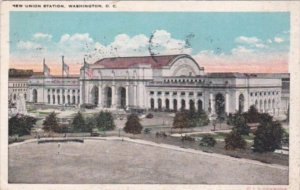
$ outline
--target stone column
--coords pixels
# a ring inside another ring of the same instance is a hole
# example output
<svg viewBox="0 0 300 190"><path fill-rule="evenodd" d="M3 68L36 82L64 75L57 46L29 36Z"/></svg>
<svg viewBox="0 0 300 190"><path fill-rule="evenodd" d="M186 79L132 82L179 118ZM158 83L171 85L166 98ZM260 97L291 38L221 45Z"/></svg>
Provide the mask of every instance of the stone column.
<svg viewBox="0 0 300 190"><path fill-rule="evenodd" d="M129 84L126 84L126 107L130 106L129 105Z"/></svg>
<svg viewBox="0 0 300 190"><path fill-rule="evenodd" d="M230 93L226 92L225 99L225 110L226 114L229 114L229 94Z"/></svg>
<svg viewBox="0 0 300 190"><path fill-rule="evenodd" d="M60 104L63 105L63 91L64 90L60 89Z"/></svg>
<svg viewBox="0 0 300 190"><path fill-rule="evenodd" d="M102 83L99 83L98 88L98 107L101 108L103 107L103 104L102 101L103 103L102 98L102 90L103 92L102 87Z"/></svg>
<svg viewBox="0 0 300 190"><path fill-rule="evenodd" d="M170 94L169 98L170 96L169 101L169 108L170 110L174 109L173 100L172 96L171 98L172 94L171 93L173 92L170 92Z"/></svg>
<svg viewBox="0 0 300 190"><path fill-rule="evenodd" d="M190 97L189 99L189 94L190 93L186 92L185 97L185 107L188 111L190 108L190 104L189 103Z"/></svg>
<svg viewBox="0 0 300 190"><path fill-rule="evenodd" d="M210 93L210 97L211 107L211 114L215 114L215 100L213 96L213 93Z"/></svg>
<svg viewBox="0 0 300 190"><path fill-rule="evenodd" d="M134 96L133 94L134 102L134 106L137 106L137 84L134 84Z"/></svg>
<svg viewBox="0 0 300 190"><path fill-rule="evenodd" d="M116 95L115 84L113 84L112 87L112 106L110 107L115 108L116 108Z"/></svg>
<svg viewBox="0 0 300 190"><path fill-rule="evenodd" d="M177 110L181 110L182 105L181 102L180 93L182 92L177 92Z"/></svg>
<svg viewBox="0 0 300 190"><path fill-rule="evenodd" d="M166 108L165 101L165 95L161 95L161 101L162 105L161 103L162 110ZM163 93L163 92L162 91L162 93Z"/></svg>
<svg viewBox="0 0 300 190"><path fill-rule="evenodd" d="M157 92L154 92L153 101L154 99L154 109L157 109L158 108L158 104L157 99L158 101Z"/></svg>

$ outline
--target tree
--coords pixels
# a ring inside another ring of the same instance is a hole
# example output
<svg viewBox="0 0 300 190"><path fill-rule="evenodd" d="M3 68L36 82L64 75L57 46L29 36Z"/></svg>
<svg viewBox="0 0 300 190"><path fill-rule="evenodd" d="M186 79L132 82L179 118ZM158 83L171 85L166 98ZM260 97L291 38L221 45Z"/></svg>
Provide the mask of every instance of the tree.
<svg viewBox="0 0 300 190"><path fill-rule="evenodd" d="M245 116L239 112L238 112L234 114L231 119L231 123L234 127L234 129L238 131L241 135L249 135L250 131L250 127L247 124L247 122Z"/></svg>
<svg viewBox="0 0 300 190"><path fill-rule="evenodd" d="M256 152L271 152L275 150L276 149L281 147L282 140L284 131L282 127L281 128L281 123L277 121L272 121L270 122L265 122L259 125L257 129L254 133L255 137L254 138L254 145L253 145L255 153Z"/></svg>
<svg viewBox="0 0 300 190"><path fill-rule="evenodd" d="M59 131L59 126L56 114L55 112L51 112L45 119L43 123L43 129L48 132L55 131L53 132Z"/></svg>
<svg viewBox="0 0 300 190"><path fill-rule="evenodd" d="M246 145L246 142L242 137L239 131L233 129L226 137L225 140L225 149L228 150L234 150L238 148L239 149L245 149Z"/></svg>
<svg viewBox="0 0 300 190"><path fill-rule="evenodd" d="M197 113L193 107L187 112L187 113L189 121L189 123L188 127L192 127L203 126L207 125L209 123L209 119L205 111L201 110L200 109Z"/></svg>
<svg viewBox="0 0 300 190"><path fill-rule="evenodd" d="M33 128L37 120L36 118L29 116L18 114L9 119L9 134L10 136L15 135L23 136L24 135L29 135L31 130L31 128Z"/></svg>
<svg viewBox="0 0 300 190"><path fill-rule="evenodd" d="M198 115L193 106L192 106L188 112L187 110L188 120L189 118L189 123L188 127L192 128L197 126L198 119Z"/></svg>
<svg viewBox="0 0 300 190"><path fill-rule="evenodd" d="M88 131L92 131L93 128L96 128L96 124L95 117L87 117L85 120L86 126L86 128Z"/></svg>
<svg viewBox="0 0 300 190"><path fill-rule="evenodd" d="M73 126L74 131L79 132L87 132L88 130L86 126L86 125L83 115L82 116L81 112L78 112L73 119L72 124L72 128Z"/></svg>
<svg viewBox="0 0 300 190"><path fill-rule="evenodd" d="M214 147L216 143L216 141L213 136L208 134L209 135L202 136L204 137L200 140L200 144L198 145L203 146L210 147Z"/></svg>
<svg viewBox="0 0 300 190"><path fill-rule="evenodd" d="M115 127L114 120L112 114L110 112L106 112L102 111L100 113L96 115L95 120L95 124L98 129L103 130L113 130Z"/></svg>
<svg viewBox="0 0 300 190"><path fill-rule="evenodd" d="M204 126L208 125L210 121L209 120L208 116L204 110L198 110L198 116L197 125L200 126Z"/></svg>
<svg viewBox="0 0 300 190"><path fill-rule="evenodd" d="M244 115L246 119L247 123L256 123L260 122L260 114L254 105L250 106L250 107L247 112L244 113Z"/></svg>
<svg viewBox="0 0 300 190"><path fill-rule="evenodd" d="M143 128L144 127L140 124L138 116L135 114L130 114L127 118L127 120L125 124L125 126L123 130L127 133L136 134L140 134Z"/></svg>
<svg viewBox="0 0 300 190"><path fill-rule="evenodd" d="M180 128L180 129L189 127L190 125L189 117L187 113L183 111L179 112L178 111L175 115L173 122L173 128Z"/></svg>

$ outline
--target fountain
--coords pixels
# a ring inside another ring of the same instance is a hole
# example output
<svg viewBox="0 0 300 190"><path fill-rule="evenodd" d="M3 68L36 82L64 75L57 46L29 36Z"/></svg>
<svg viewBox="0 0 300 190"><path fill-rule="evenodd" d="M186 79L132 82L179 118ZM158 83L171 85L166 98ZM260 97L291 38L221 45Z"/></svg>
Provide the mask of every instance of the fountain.
<svg viewBox="0 0 300 190"><path fill-rule="evenodd" d="M20 114L27 115L26 102L23 94L18 94L16 98L15 106L11 106L9 109L9 115L12 116L18 114Z"/></svg>

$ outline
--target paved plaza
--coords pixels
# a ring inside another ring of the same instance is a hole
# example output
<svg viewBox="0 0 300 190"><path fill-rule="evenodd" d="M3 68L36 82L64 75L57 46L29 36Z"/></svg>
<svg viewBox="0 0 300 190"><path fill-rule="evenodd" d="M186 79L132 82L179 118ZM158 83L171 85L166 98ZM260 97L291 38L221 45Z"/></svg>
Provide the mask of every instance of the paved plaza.
<svg viewBox="0 0 300 190"><path fill-rule="evenodd" d="M253 184L288 184L288 171L287 167L276 166L231 158L206 154L199 154L179 150L141 144L127 141L105 140L85 140L84 144L72 142L58 144L54 143L37 144L36 142L24 143L24 144L9 146L9 183L41 183L98 184L133 184L146 183L153 184L157 183L164 184Z"/></svg>

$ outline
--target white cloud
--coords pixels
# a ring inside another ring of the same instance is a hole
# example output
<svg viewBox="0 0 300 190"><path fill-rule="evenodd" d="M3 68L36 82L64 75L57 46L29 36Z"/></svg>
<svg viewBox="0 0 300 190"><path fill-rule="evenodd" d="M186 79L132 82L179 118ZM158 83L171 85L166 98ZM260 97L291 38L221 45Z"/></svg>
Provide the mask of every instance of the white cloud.
<svg viewBox="0 0 300 190"><path fill-rule="evenodd" d="M236 38L235 41L237 43L246 45L251 47L260 48L265 48L267 47L262 40L256 37L248 37L244 36L240 36Z"/></svg>
<svg viewBox="0 0 300 190"><path fill-rule="evenodd" d="M274 37L274 41L277 43L281 43L284 42L284 39L280 37Z"/></svg>
<svg viewBox="0 0 300 190"><path fill-rule="evenodd" d="M236 55L245 54L253 53L255 51L252 49L250 49L243 46L239 46L237 47L232 49L231 52L231 53Z"/></svg>
<svg viewBox="0 0 300 190"><path fill-rule="evenodd" d="M171 34L164 30L157 30L149 37L143 34L139 34L131 37L126 34L120 34L116 36L113 42L106 46L97 41L95 44L96 52L89 53L91 57L96 57L99 59L104 57L123 56L143 56L153 54L159 55L170 54L187 53L191 53L193 49L185 47L185 41L177 39L172 38Z"/></svg>
<svg viewBox="0 0 300 190"><path fill-rule="evenodd" d="M52 35L43 33L36 33L33 35L33 39L36 40L45 40L50 41L52 39Z"/></svg>
<svg viewBox="0 0 300 190"><path fill-rule="evenodd" d="M41 50L45 48L46 47L44 47L40 44L34 42L28 41L19 41L17 44L17 48L23 50Z"/></svg>
<svg viewBox="0 0 300 190"><path fill-rule="evenodd" d="M250 44L255 44L261 42L261 40L256 37L248 37L244 36L240 36L236 38L235 41L235 42L239 43Z"/></svg>

